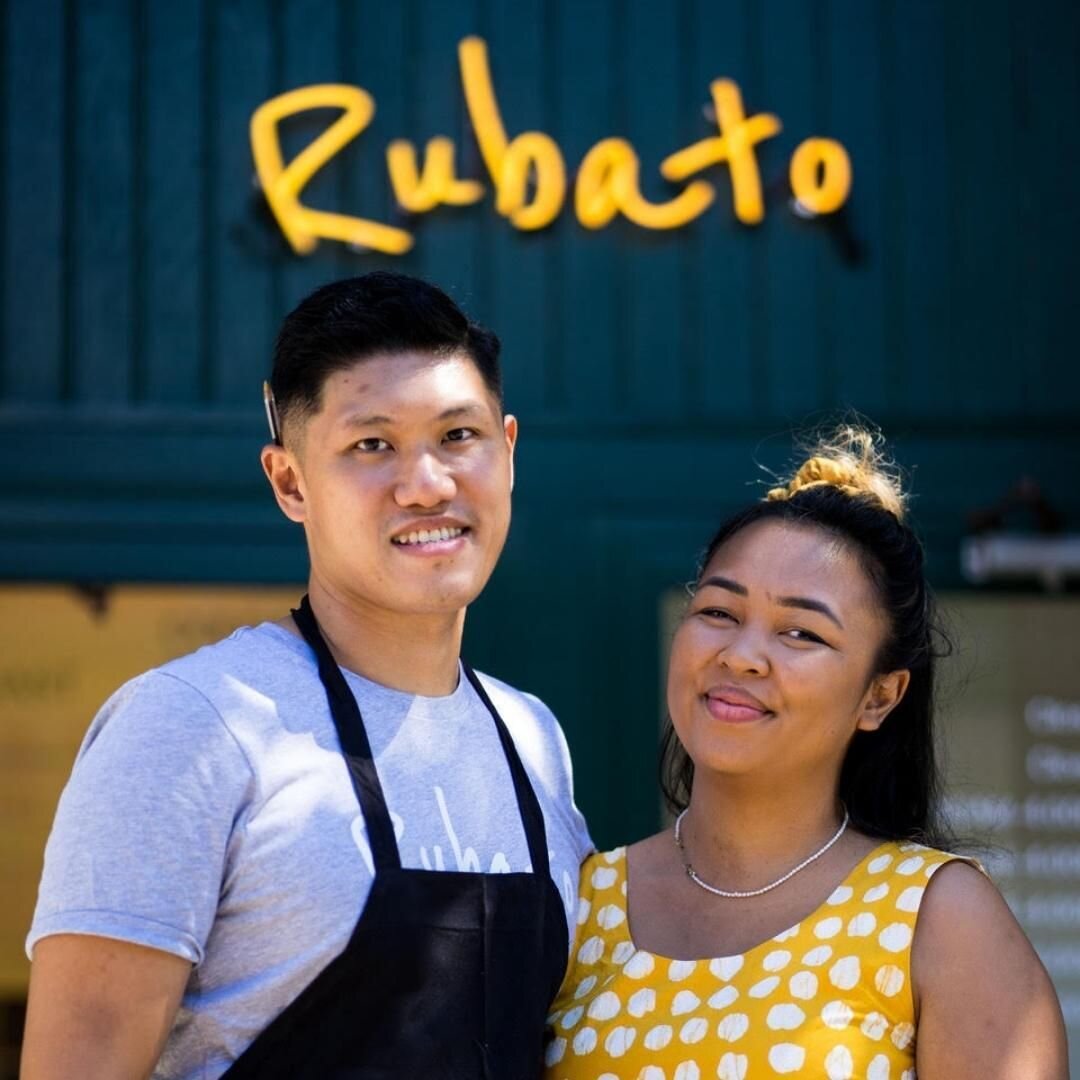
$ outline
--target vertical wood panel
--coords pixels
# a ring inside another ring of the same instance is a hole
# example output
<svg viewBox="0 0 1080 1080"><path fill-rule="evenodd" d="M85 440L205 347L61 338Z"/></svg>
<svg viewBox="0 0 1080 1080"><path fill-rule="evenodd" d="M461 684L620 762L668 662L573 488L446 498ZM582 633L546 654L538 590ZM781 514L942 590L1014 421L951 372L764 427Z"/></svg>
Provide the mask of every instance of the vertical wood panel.
<svg viewBox="0 0 1080 1080"><path fill-rule="evenodd" d="M321 0L284 0L280 4L280 48L282 53L281 90L340 80L338 38L341 29L337 5ZM288 259L282 270L282 314L293 307L305 296L337 276L336 242L321 241L313 255ZM337 111L319 110L297 116L284 125L286 160L290 160L336 119ZM336 174L341 165L335 158L315 175L303 192L303 203L317 209L346 210L337 203L339 190Z"/></svg>
<svg viewBox="0 0 1080 1080"><path fill-rule="evenodd" d="M382 223L411 229L413 223L398 210L392 196L385 168L385 146L391 138L412 136L406 119L407 101L414 58L408 46L413 15L411 2L388 5L341 0L339 7L341 41L339 67L344 82L361 87L374 98L376 111L371 125L334 160L340 205L345 213ZM401 258L353 251L342 245L335 245L337 278L352 276L382 265L406 273L416 271L415 251Z"/></svg>
<svg viewBox="0 0 1080 1080"><path fill-rule="evenodd" d="M408 137L421 156L428 140L436 136L451 137L457 150L455 164L460 175L463 149L471 139L456 50L459 41L478 30L477 6L467 0L450 6L438 0L416 0L412 30L416 60L407 91L413 95L412 122L407 130L387 132L379 147L383 155L388 138ZM472 315L476 297L478 234L491 210L483 203L464 207L440 207L413 220L417 246L413 263L417 273L448 291ZM470 175L484 177L478 169ZM501 59L496 55L493 64L498 65ZM385 155L379 167L385 168Z"/></svg>
<svg viewBox="0 0 1080 1080"><path fill-rule="evenodd" d="M856 0L831 0L826 31L825 75L829 86L829 109L820 111L815 128L791 133L792 148L808 136L823 135L840 140L855 163L853 190L844 215L865 253L859 265L844 265L835 242L822 252L822 272L831 284L829 301L820 314L827 324L825 360L833 376L830 396L834 405L854 407L872 417L886 416L890 402L890 357L885 347L887 269L898 253L886 246L891 237L884 188L882 142L892 137L882 112L884 70L881 46L882 5Z"/></svg>
<svg viewBox="0 0 1080 1080"><path fill-rule="evenodd" d="M64 5L62 0L12 0L4 14L4 54L3 177L3 355L0 359L0 391L7 400L48 403L62 394L63 250L64 72Z"/></svg>
<svg viewBox="0 0 1080 1080"><path fill-rule="evenodd" d="M891 25L896 52L897 85L893 97L897 107L889 118L894 167L900 171L900 266L902 301L901 329L902 375L898 387L898 408L902 415L932 420L951 415L953 407L948 355L952 307L949 286L952 270L949 242L949 171L945 73L948 57L943 7L933 4L898 4Z"/></svg>
<svg viewBox="0 0 1080 1080"><path fill-rule="evenodd" d="M143 151L145 155L144 232L138 239L145 276L142 350L145 366L144 397L152 402L196 404L199 398L199 356L201 345L200 243L204 208L201 202L202 97L205 91L203 4L194 2L185 4L147 4Z"/></svg>
<svg viewBox="0 0 1080 1080"><path fill-rule="evenodd" d="M760 239L754 230L740 224L734 214L728 166L720 164L703 175L715 186L718 197L690 239L694 258L689 279L681 283L690 300L686 317L695 321L699 364L691 379L689 399L684 408L710 416L735 417L750 415L755 406L751 318L751 280L754 250ZM746 92L752 85L752 61L747 48L747 19L744 7L735 0L718 3L707 0L691 0L684 16L695 45L690 66L692 82L686 128L687 144L718 133L711 105L710 83L719 78L731 78Z"/></svg>
<svg viewBox="0 0 1080 1080"><path fill-rule="evenodd" d="M124 402L129 393L132 346L132 249L133 105L133 4L88 0L75 6L76 48L75 176L73 238L73 317L74 393L78 400L97 402Z"/></svg>
<svg viewBox="0 0 1080 1080"><path fill-rule="evenodd" d="M946 68L952 264L950 283L953 312L948 350L953 376L952 394L956 410L965 415L1008 415L1023 409L1022 399L1008 379L986 379L986 357L998 356L1003 373L1013 366L1015 354L1017 280L1013 111L1010 27L1006 0L983 0L976 11L963 5L946 6L949 49Z"/></svg>
<svg viewBox="0 0 1080 1080"><path fill-rule="evenodd" d="M1076 363L1076 296L1080 273L1080 200L1076 197L1080 155L1080 130L1075 107L1080 98L1080 6L1066 4L1050 19L1034 6L1016 1L1010 6L1017 101L1014 136L1017 188L1003 196L1016 204L1018 247L1013 256L1018 268L1017 291L1011 305L1017 320L1016 361L1011 372L1014 391L1026 401L1029 416L1075 417L1080 399L1080 368Z"/></svg>
<svg viewBox="0 0 1080 1080"><path fill-rule="evenodd" d="M685 376L679 286L681 275L680 248L693 230L701 227L701 220L678 231L648 231L629 226L628 274L626 315L629 337L625 358L627 385L626 411L650 422L678 416ZM629 138L641 161L640 183L643 196L657 202L670 198L676 189L659 176L659 164L667 154L678 148L678 132L682 129L679 91L685 59L681 56L679 26L672 13L663 13L647 0L628 0L624 26L619 44L625 55L625 83L622 91L628 112L628 128L620 133Z"/></svg>
<svg viewBox="0 0 1080 1080"><path fill-rule="evenodd" d="M554 288L560 292L562 319L549 363L555 365L568 412L593 418L611 415L618 365L624 361L620 345L619 235L617 229L586 230L577 222L573 206L573 187L581 161L592 145L616 131L615 91L610 77L615 61L613 5L606 0L583 0L559 5L559 19L553 48L559 53L558 80L553 88L561 121L558 138L566 156L569 188L564 215L568 225L561 231Z"/></svg>
<svg viewBox="0 0 1080 1080"><path fill-rule="evenodd" d="M503 364L508 394L515 403L515 410L529 416L542 411L545 396L546 320L550 282L544 246L551 241L544 231L523 233L495 214L493 190L491 197L473 208L471 212L484 214L491 231L491 319L503 342ZM515 6L494 3L488 19L492 75L508 138L527 130L543 130L545 121L542 49L546 48L545 35L544 0L526 0Z"/></svg>
<svg viewBox="0 0 1080 1080"><path fill-rule="evenodd" d="M203 238L206 371L211 380L202 390L211 401L244 402L253 410L261 409L260 380L269 373L272 341L281 312L275 293L275 273L291 257L261 193L256 189L249 137L249 120L257 105L286 89L274 72L271 5L267 0L223 0L208 7L206 61L208 69L203 135L208 173L203 188L203 212L206 224Z"/></svg>
<svg viewBox="0 0 1080 1080"><path fill-rule="evenodd" d="M779 116L784 125L783 133L759 147L764 186L777 194L767 200L766 217L756 237L767 257L766 362L770 410L785 423L800 422L807 414L827 404L823 359L820 348L821 315L816 284L825 269L821 255L827 239L816 229L798 228L786 203L788 160L801 134L813 131L820 116L820 104L816 100L818 31L814 6L794 5L778 0L770 0L758 6L765 36L764 78L760 87L750 87L745 95L746 112L769 111Z"/></svg>

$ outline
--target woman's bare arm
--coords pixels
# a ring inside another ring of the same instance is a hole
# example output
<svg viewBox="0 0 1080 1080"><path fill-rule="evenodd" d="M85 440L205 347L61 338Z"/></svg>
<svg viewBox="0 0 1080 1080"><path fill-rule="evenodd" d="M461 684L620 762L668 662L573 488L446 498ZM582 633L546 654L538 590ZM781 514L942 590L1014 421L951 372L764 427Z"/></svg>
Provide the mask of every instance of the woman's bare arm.
<svg viewBox="0 0 1080 1080"><path fill-rule="evenodd" d="M1035 952L998 890L975 868L959 861L942 866L930 881L920 909L912 952L912 970L918 1020L916 1050L918 1080L1068 1080L1067 1050L1061 1010L1051 981Z"/></svg>

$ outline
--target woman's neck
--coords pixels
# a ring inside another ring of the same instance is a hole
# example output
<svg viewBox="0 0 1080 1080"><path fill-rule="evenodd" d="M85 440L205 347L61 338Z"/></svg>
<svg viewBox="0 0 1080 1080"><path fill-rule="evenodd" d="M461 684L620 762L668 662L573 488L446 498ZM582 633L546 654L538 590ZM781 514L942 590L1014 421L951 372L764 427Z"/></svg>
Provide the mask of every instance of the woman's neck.
<svg viewBox="0 0 1080 1080"><path fill-rule="evenodd" d="M680 827L685 856L702 879L719 888L735 891L755 889L774 880L820 849L838 832L844 813L835 797L835 784L818 781L801 785L787 782L762 787L739 778L703 776L701 771L695 776L692 800Z"/></svg>

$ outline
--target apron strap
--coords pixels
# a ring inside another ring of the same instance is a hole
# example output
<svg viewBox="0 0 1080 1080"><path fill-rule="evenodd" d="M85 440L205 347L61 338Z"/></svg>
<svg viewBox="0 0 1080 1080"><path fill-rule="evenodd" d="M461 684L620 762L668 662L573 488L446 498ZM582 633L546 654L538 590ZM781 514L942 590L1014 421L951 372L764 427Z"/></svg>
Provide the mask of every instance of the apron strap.
<svg viewBox="0 0 1080 1080"><path fill-rule="evenodd" d="M493 718L510 770L518 806L526 837L533 873L543 878L550 877L548 847L544 819L537 797L517 751L514 742L501 717L475 672L469 665L463 663L465 674Z"/></svg>
<svg viewBox="0 0 1080 1080"><path fill-rule="evenodd" d="M361 809L376 871L401 868L401 862L392 824L359 708L340 667L334 659L319 629L306 594L299 607L291 612L297 626L316 656L320 677L326 692L331 714L354 789Z"/></svg>

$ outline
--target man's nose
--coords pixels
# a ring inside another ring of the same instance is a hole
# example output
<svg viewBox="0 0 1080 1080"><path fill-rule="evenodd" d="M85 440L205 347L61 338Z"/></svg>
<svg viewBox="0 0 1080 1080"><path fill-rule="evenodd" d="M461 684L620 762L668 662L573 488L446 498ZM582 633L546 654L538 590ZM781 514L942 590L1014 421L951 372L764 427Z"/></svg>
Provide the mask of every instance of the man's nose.
<svg viewBox="0 0 1080 1080"><path fill-rule="evenodd" d="M456 484L450 469L435 452L425 451L409 458L403 463L395 485L395 500L400 507L417 506L429 508L451 501L456 493Z"/></svg>

